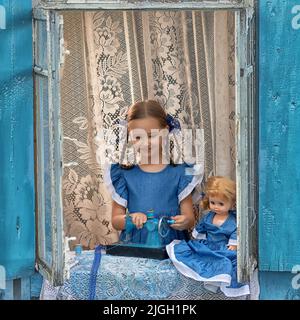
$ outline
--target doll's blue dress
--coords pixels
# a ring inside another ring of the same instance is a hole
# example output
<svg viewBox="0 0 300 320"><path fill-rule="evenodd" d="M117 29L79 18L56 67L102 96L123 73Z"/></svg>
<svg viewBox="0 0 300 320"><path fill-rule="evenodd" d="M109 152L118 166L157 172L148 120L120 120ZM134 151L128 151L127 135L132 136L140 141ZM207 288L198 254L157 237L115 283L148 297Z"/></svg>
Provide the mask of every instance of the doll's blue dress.
<svg viewBox="0 0 300 320"><path fill-rule="evenodd" d="M180 202L190 194L193 193L193 201L197 202L201 196L194 188L201 183L203 175L202 166L183 163L183 164L172 165L168 164L165 168L158 172L146 172L136 165L129 169L124 169L118 164L113 164L105 168L104 180L111 194L113 200L122 206L128 209L128 213L141 212L147 214L151 209L158 219L164 216L170 217L180 214ZM168 235L161 240L163 245L169 244L173 239L188 239L186 231L180 231L170 228ZM129 236L135 243L145 243L147 238L147 230L144 228L132 230ZM120 240L124 240L126 235L125 230L120 233Z"/></svg>
<svg viewBox="0 0 300 320"><path fill-rule="evenodd" d="M218 226L213 224L214 212L210 211L203 217L193 230L193 236L196 240L185 241L175 240L166 247L169 256L175 266L182 274L186 276L213 286L219 287L226 296L233 297L249 294L249 286L246 284L241 284L237 282L237 251L228 249L228 245L237 245L236 222L236 215L235 211L230 211L228 217L222 225Z"/></svg>

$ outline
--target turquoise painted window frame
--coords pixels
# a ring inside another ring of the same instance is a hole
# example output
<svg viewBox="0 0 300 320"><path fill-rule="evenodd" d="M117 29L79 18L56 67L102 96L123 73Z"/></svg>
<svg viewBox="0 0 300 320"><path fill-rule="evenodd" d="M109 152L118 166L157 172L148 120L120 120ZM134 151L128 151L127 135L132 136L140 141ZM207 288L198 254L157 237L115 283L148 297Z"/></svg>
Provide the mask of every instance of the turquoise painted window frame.
<svg viewBox="0 0 300 320"><path fill-rule="evenodd" d="M164 10L234 10L236 19L236 121L236 135L237 157L236 161L237 201L238 247L238 277L240 281L248 281L257 265L257 210L258 206L257 189L257 130L258 124L256 107L255 58L255 0L177 1L142 1L138 2L129 0L110 1L74 0L45 0L39 5L38 10L43 10L56 19L59 19L59 11L64 10ZM54 33L49 43L53 57L61 56L60 42ZM55 108L58 115L60 107L60 100L58 87L59 81L58 76L53 83L55 88L52 92L57 95ZM62 233L62 209L60 203L55 217L59 222L59 232ZM64 265L63 251L60 249L56 254L61 254L54 258L56 262L56 267ZM48 275L59 274L61 277L61 270L56 269L55 271L48 270ZM61 236L61 243L57 244L62 249L64 240ZM57 159L57 166L61 166L61 159ZM58 283L63 279L59 276L60 280L54 279ZM57 174L63 173L57 169ZM56 191L60 188L57 184ZM61 125L56 122L57 127Z"/></svg>
<svg viewBox="0 0 300 320"><path fill-rule="evenodd" d="M63 33L61 16L57 12L50 10L34 9L33 13L34 67L35 109L35 148L36 222L37 230L36 257L37 263L40 273L54 285L59 285L63 283L64 279L64 247L63 224L62 201L62 150L60 116L60 71L62 63L62 50L61 41Z"/></svg>
<svg viewBox="0 0 300 320"><path fill-rule="evenodd" d="M133 0L42 0L44 8L62 10L112 10L164 10L168 9L183 10L188 10L209 9L207 10L242 9L253 6L254 0L180 0L166 0L168 1L160 0L143 0L139 1Z"/></svg>

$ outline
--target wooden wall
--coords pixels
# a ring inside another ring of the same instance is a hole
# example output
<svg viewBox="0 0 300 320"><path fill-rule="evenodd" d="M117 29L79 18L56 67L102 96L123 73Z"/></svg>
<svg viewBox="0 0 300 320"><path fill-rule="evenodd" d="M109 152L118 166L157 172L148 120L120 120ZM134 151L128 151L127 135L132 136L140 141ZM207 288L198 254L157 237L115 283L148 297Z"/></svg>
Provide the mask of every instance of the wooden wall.
<svg viewBox="0 0 300 320"><path fill-rule="evenodd" d="M261 0L259 4L259 112L260 118L259 189L259 271L273 271L260 273L261 299L267 299L275 296L284 299L291 288L291 271L294 266L300 263L300 2L296 0L281 1L277 0Z"/></svg>
<svg viewBox="0 0 300 320"><path fill-rule="evenodd" d="M0 265L5 266L7 279L10 279L29 276L33 273L35 260L35 229L34 206L34 151L33 128L33 91L32 68L32 7L31 0L0 0L0 6L6 10L6 29L0 29L0 161Z"/></svg>

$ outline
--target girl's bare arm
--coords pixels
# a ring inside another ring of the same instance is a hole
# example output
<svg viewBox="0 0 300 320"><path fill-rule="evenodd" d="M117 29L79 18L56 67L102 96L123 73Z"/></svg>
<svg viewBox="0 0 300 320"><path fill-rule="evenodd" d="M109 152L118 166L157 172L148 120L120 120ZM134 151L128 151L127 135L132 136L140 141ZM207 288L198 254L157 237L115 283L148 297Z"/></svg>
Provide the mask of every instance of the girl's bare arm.
<svg viewBox="0 0 300 320"><path fill-rule="evenodd" d="M120 205L116 202L113 199L112 204L112 226L117 230L121 230L125 229L125 222L126 212L126 208Z"/></svg>
<svg viewBox="0 0 300 320"><path fill-rule="evenodd" d="M172 218L175 220L175 224L172 224L171 227L178 230L185 230L193 227L195 223L195 219L193 209L192 196L190 195L181 201L180 206L181 215L178 215Z"/></svg>

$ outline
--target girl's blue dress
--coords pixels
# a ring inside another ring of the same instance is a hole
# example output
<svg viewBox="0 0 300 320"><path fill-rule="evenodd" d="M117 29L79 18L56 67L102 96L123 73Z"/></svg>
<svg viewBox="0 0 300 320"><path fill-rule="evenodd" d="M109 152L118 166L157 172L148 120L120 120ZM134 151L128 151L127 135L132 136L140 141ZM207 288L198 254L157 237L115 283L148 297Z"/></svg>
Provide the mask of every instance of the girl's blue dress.
<svg viewBox="0 0 300 320"><path fill-rule="evenodd" d="M165 168L158 172L149 172L143 171L137 164L130 169L124 169L118 164L112 164L105 169L104 176L104 180L114 200L120 205L128 209L128 213L142 212L146 214L148 211L153 210L155 215L159 218L163 216L174 216L180 214L180 202L193 192L193 199L194 203L200 200L201 194L195 190L196 186L201 183L203 175L202 166L183 163L175 166L168 164ZM162 239L163 245L169 244L173 239L188 239L186 231L178 231L171 228L168 235ZM147 230L143 229L134 229L129 236L136 243L145 243L147 236ZM120 240L124 240L126 234L124 229L120 235Z"/></svg>
<svg viewBox="0 0 300 320"><path fill-rule="evenodd" d="M194 279L198 281L202 281L210 286L220 287L221 290L226 296L233 297L249 294L249 286L245 284L241 284L237 282L237 251L228 250L228 245L237 245L236 222L236 216L235 211L230 211L228 217L220 227L213 224L213 218L215 213L211 211L205 215L197 225L193 231L193 236L196 240L185 241L175 240L166 247L169 256L172 261L179 272L186 276Z"/></svg>

